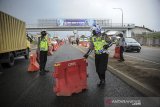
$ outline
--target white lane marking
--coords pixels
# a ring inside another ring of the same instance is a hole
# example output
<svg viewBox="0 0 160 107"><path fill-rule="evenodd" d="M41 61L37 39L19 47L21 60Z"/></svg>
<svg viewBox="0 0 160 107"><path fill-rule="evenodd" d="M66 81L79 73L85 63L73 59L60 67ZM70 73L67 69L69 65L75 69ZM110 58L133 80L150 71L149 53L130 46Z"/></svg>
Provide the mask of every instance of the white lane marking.
<svg viewBox="0 0 160 107"><path fill-rule="evenodd" d="M129 55L123 54L126 56L134 58L139 60L143 60L149 62L156 64L160 64L160 63L159 63L149 60L137 57L136 57Z"/></svg>
<svg viewBox="0 0 160 107"><path fill-rule="evenodd" d="M156 64L160 64L160 63L159 63L152 61L140 58L128 55L124 54L126 56L131 57L136 59L145 61L150 62ZM85 51L75 46L72 46L80 50L81 52L86 53ZM93 58L95 57L93 56L89 56Z"/></svg>
<svg viewBox="0 0 160 107"><path fill-rule="evenodd" d="M160 71L159 69L151 68L144 67L140 66L133 66L136 68L149 70Z"/></svg>

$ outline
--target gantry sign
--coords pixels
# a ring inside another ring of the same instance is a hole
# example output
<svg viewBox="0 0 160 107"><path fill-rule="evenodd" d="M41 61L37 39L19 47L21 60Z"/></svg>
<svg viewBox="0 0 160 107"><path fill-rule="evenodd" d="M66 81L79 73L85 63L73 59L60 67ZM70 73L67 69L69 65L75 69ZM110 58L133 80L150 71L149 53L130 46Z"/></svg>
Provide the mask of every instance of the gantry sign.
<svg viewBox="0 0 160 107"><path fill-rule="evenodd" d="M77 30L83 31L87 31L90 30L91 26L98 24L98 25L102 27L102 29L109 29L107 30L114 29L118 29L125 30L129 28L134 28L134 24L124 24L123 28L121 23L112 23L112 20L110 19L41 19L37 21L39 22L38 23L33 25L34 24L28 24L27 26L27 30L30 31L35 31L43 29L45 29L49 31L72 31L76 29Z"/></svg>

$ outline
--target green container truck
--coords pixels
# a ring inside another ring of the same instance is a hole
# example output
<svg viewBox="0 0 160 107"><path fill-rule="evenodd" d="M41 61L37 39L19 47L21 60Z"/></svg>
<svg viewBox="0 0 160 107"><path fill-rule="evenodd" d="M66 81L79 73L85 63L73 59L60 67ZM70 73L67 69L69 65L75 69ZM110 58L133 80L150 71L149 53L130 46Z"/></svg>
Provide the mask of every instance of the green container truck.
<svg viewBox="0 0 160 107"><path fill-rule="evenodd" d="M1 11L0 12L0 63L2 66L3 67L10 67L14 65L15 57L24 56L26 60L27 59L29 58L30 42L29 44L26 36L26 32L25 23L22 21L16 18Z"/></svg>

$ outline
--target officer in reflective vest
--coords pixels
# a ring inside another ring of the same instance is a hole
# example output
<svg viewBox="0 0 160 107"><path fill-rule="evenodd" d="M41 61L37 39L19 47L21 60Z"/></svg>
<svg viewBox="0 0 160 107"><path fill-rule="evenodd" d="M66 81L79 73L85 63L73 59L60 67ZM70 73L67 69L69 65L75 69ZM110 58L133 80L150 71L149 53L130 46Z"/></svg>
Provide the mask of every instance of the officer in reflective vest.
<svg viewBox="0 0 160 107"><path fill-rule="evenodd" d="M45 70L45 67L47 60L48 46L48 41L46 37L47 33L46 31L42 31L41 33L40 44L39 42L40 56L40 75L46 75L44 74L49 71Z"/></svg>
<svg viewBox="0 0 160 107"><path fill-rule="evenodd" d="M97 85L99 86L97 87L101 87L105 85L105 71L107 70L108 58L109 54L108 56L108 49L112 44L112 42L106 42L106 41L102 36L100 32L96 32L96 30L93 30L92 32L93 36L91 38L90 46L88 51L84 56L85 58L89 58L88 57L92 51L93 49L95 52L95 61L96 71L99 77L100 81Z"/></svg>

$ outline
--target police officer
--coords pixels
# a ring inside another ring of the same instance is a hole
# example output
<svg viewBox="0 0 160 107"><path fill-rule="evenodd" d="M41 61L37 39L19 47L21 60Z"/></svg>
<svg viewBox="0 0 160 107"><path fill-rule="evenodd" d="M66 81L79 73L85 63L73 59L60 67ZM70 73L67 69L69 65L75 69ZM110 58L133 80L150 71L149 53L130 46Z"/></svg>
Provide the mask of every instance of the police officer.
<svg viewBox="0 0 160 107"><path fill-rule="evenodd" d="M123 62L121 61L125 61L123 55L124 50L125 40L122 33L119 34L120 38L119 42L120 50L120 59L117 61Z"/></svg>
<svg viewBox="0 0 160 107"><path fill-rule="evenodd" d="M48 41L46 37L47 33L46 31L42 31L41 33L40 44L39 42L40 56L40 75L45 75L46 72L50 72L46 70L45 71L45 66L47 61L48 47Z"/></svg>
<svg viewBox="0 0 160 107"><path fill-rule="evenodd" d="M99 77L100 81L98 84L98 87L104 86L105 84L105 72L107 69L108 59L108 55L109 57L107 49L113 44L110 42L107 43L105 39L102 37L101 33L101 29L93 29L92 34L94 35L91 38L90 46L88 51L84 56L85 58L89 58L88 57L92 51L93 49L95 52L95 61L96 71Z"/></svg>

